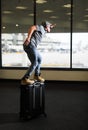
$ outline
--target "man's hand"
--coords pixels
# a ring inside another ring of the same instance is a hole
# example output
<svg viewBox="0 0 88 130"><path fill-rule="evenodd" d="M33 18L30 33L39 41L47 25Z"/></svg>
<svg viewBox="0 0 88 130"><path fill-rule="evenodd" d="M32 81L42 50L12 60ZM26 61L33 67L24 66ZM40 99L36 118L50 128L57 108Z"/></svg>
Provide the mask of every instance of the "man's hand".
<svg viewBox="0 0 88 130"><path fill-rule="evenodd" d="M49 27L52 28L53 28L57 25L55 24L53 24Z"/></svg>
<svg viewBox="0 0 88 130"><path fill-rule="evenodd" d="M30 42L31 41L27 38L24 42L25 43L23 44L27 46Z"/></svg>

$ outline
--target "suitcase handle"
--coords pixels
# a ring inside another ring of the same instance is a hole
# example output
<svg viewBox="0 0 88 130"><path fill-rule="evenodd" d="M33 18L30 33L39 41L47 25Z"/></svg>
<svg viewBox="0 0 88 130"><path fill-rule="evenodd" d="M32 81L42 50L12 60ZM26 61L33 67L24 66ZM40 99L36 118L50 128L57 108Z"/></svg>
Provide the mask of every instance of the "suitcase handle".
<svg viewBox="0 0 88 130"><path fill-rule="evenodd" d="M40 86L44 84L44 83L37 81L35 81L34 86Z"/></svg>

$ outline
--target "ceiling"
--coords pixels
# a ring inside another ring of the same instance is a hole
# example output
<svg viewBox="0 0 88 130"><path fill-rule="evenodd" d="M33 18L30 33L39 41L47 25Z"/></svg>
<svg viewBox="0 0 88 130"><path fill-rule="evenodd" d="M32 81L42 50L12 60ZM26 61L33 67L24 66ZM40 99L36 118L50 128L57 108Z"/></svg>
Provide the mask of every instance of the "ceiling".
<svg viewBox="0 0 88 130"><path fill-rule="evenodd" d="M34 11L34 1L32 0L1 0L1 7L2 25L2 32L5 33L22 33L27 32L28 28L32 25L34 24L34 16L33 14L36 9L36 16L35 14L36 20L36 24L41 24L41 22L45 20L49 21L53 23L56 23L56 28L53 30L51 31L58 32L69 32L70 30L71 25L71 21L72 19L73 21L72 23L73 27L73 31L78 32L88 32L88 0L82 0L76 1L78 0L73 0L72 16L73 16L71 20L71 16L71 0L36 0L36 7Z"/></svg>

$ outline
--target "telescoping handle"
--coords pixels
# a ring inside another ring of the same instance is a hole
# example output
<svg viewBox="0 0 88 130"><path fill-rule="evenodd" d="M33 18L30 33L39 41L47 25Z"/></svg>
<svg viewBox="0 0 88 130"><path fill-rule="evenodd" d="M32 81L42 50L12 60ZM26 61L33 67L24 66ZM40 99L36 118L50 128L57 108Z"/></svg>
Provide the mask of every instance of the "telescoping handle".
<svg viewBox="0 0 88 130"><path fill-rule="evenodd" d="M35 81L34 86L36 87L44 85L44 83L37 81Z"/></svg>

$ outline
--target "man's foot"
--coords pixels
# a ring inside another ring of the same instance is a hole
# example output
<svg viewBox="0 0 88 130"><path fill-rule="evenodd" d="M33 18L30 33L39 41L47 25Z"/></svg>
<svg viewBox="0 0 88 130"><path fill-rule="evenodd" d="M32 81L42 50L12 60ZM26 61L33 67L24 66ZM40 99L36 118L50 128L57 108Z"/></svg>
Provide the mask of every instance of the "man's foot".
<svg viewBox="0 0 88 130"><path fill-rule="evenodd" d="M34 76L34 80L36 80L40 82L44 82L46 80L40 76Z"/></svg>
<svg viewBox="0 0 88 130"><path fill-rule="evenodd" d="M34 80L31 80L27 78L25 78L21 80L21 85L30 85L34 83Z"/></svg>

